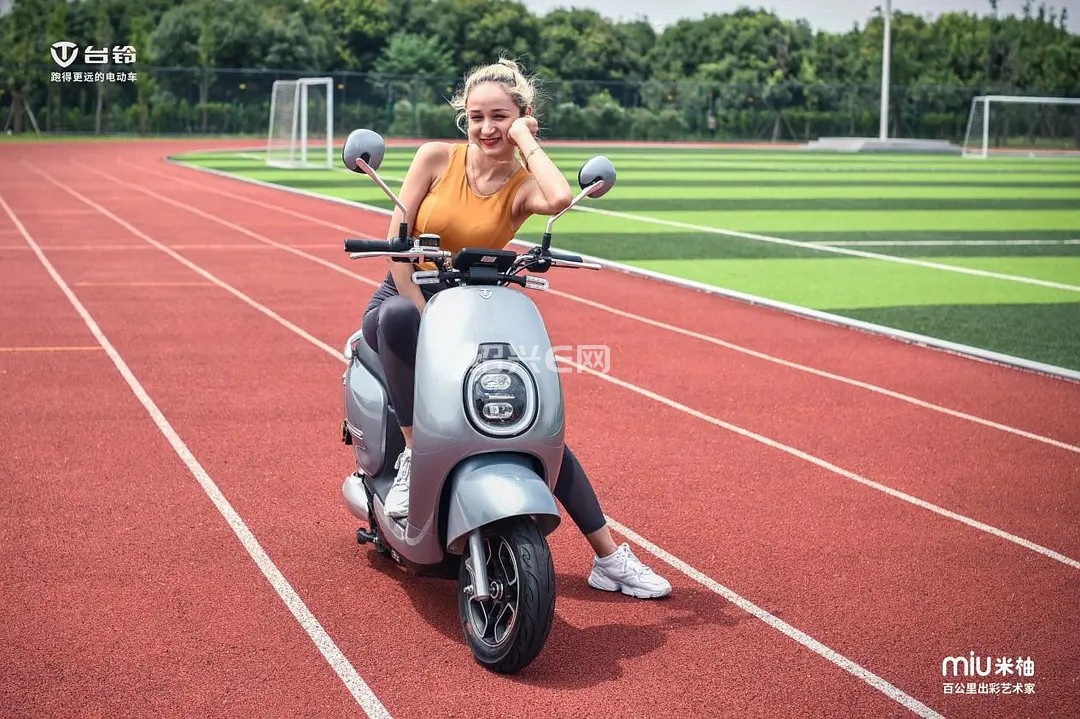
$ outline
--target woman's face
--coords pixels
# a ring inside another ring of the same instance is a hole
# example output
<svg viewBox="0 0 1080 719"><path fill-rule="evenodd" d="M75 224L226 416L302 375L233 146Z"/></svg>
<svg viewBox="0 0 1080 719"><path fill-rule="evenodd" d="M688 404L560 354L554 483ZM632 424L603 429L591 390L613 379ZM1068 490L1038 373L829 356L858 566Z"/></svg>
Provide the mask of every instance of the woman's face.
<svg viewBox="0 0 1080 719"><path fill-rule="evenodd" d="M471 90L466 103L467 127L469 140L480 148L484 154L496 158L512 155L514 147L508 136L509 129L515 119L521 116L521 111L514 103L512 97L501 84L490 82L478 85Z"/></svg>

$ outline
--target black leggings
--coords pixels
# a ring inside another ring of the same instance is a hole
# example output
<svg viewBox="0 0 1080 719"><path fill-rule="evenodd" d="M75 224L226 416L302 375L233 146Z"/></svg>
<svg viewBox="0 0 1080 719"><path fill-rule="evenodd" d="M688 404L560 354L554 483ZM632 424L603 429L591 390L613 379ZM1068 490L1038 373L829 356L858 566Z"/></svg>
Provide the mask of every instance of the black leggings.
<svg viewBox="0 0 1080 719"><path fill-rule="evenodd" d="M401 426L407 428L412 427L416 353L421 314L414 302L397 294L389 274L385 283L377 290L365 314L362 324L363 336L371 348L378 354L387 381L390 400ZM602 528L606 521L590 481L571 449L566 445L555 487L553 492L582 533L588 535ZM435 294L429 290L425 295Z"/></svg>

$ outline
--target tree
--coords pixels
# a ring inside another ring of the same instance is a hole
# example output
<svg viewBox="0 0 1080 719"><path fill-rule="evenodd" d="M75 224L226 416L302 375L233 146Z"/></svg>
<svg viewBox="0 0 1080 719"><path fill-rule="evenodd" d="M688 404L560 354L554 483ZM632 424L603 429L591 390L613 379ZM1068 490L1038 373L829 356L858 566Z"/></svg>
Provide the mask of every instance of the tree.
<svg viewBox="0 0 1080 719"><path fill-rule="evenodd" d="M109 15L110 6L105 0L97 0L95 24L95 36L105 49L111 49L115 35ZM102 114L104 106L106 90L106 83L104 79L96 81L95 134L101 134L102 126Z"/></svg>
<svg viewBox="0 0 1080 719"><path fill-rule="evenodd" d="M43 85L46 76L43 71L36 69L49 55L44 26L39 19L50 15L50 4L61 0L15 0L10 13L4 19L0 64L4 69L4 85L12 93L12 101L5 125L9 123L14 133L22 133L25 116L31 111L28 99L33 91Z"/></svg>
<svg viewBox="0 0 1080 719"><path fill-rule="evenodd" d="M539 36L539 65L542 76L553 79L549 92L556 95L556 101L571 101L582 106L607 83L620 79L623 74L620 61L626 49L621 44L622 39L616 28L605 20L594 10L576 9L555 10L544 17Z"/></svg>
<svg viewBox="0 0 1080 719"><path fill-rule="evenodd" d="M390 29L387 0L312 0L311 6L327 23L335 39L336 64L348 70L372 70L375 60L386 45L386 38Z"/></svg>
<svg viewBox="0 0 1080 719"><path fill-rule="evenodd" d="M383 53L376 62L376 71L385 77L384 81L388 94L388 104L395 88L403 89L408 99L412 113L414 135L420 135L419 104L425 101L430 102L435 98L428 80L446 78L452 74L451 52L438 38L407 33L398 33L391 37Z"/></svg>
<svg viewBox="0 0 1080 719"><path fill-rule="evenodd" d="M47 39L54 38L67 38L67 12L68 4L64 2L53 2L48 16L47 27ZM62 110L61 83L49 83L49 110L48 129L58 128Z"/></svg>

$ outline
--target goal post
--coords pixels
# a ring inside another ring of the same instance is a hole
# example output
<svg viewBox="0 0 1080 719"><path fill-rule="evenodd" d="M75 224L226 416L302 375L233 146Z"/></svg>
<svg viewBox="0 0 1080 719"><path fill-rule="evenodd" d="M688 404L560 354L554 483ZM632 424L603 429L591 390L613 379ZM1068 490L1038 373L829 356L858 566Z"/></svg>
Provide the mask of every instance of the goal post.
<svg viewBox="0 0 1080 719"><path fill-rule="evenodd" d="M962 151L965 157L987 158L992 152L1026 152L1030 154L1049 154L1072 153L1080 151L1080 98L991 95L980 95L972 99Z"/></svg>
<svg viewBox="0 0 1080 719"><path fill-rule="evenodd" d="M333 167L333 79L328 76L275 81L272 86L266 164L279 167Z"/></svg>

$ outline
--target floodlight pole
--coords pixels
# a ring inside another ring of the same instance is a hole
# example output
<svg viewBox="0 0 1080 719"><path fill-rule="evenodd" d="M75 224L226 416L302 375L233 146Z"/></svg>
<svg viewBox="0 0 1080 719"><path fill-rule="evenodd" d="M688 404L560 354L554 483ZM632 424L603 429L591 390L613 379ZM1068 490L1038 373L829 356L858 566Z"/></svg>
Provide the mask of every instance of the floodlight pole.
<svg viewBox="0 0 1080 719"><path fill-rule="evenodd" d="M889 100L890 68L891 38L891 0L885 0L883 49L882 54L882 76L880 117L879 140L885 140L888 136Z"/></svg>

